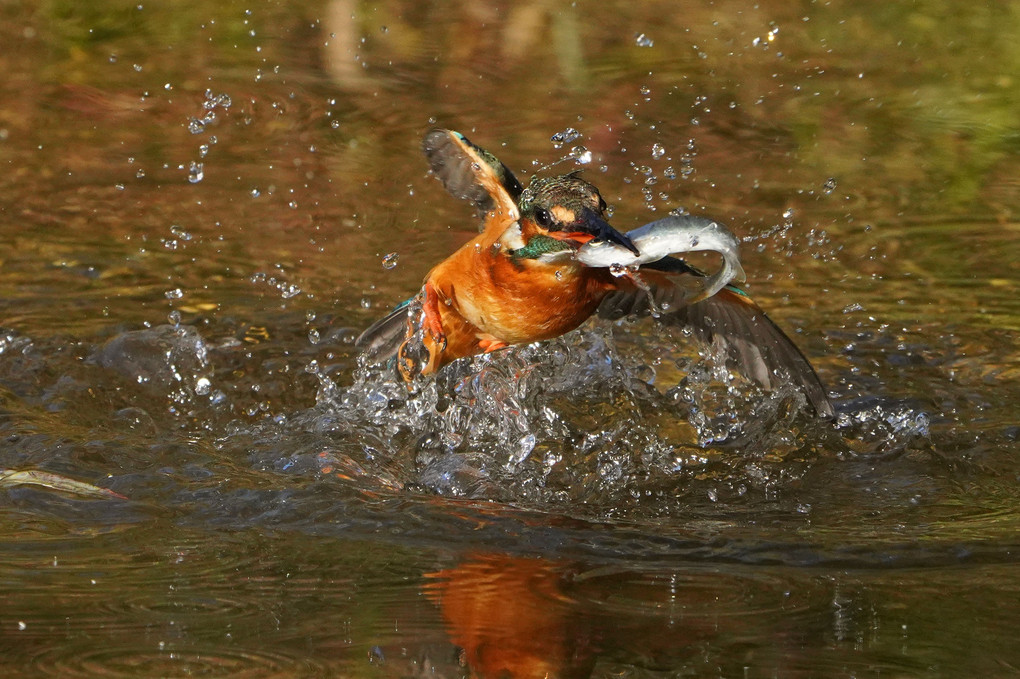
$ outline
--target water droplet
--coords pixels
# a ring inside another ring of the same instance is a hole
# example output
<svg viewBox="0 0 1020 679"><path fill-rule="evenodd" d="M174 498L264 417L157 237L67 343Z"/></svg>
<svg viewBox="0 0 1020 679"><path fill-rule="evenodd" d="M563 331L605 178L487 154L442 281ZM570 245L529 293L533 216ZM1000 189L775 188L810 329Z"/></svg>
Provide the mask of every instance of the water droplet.
<svg viewBox="0 0 1020 679"><path fill-rule="evenodd" d="M320 331L314 328L309 330L308 335L309 342L314 345L318 345L321 340L321 336Z"/></svg>
<svg viewBox="0 0 1020 679"><path fill-rule="evenodd" d="M514 458L514 462L519 463L527 459L535 447L538 438L533 433L529 433L520 438L518 443L519 448Z"/></svg>
<svg viewBox="0 0 1020 679"><path fill-rule="evenodd" d="M564 145L575 141L583 136L580 132L573 128L566 128L566 129L551 136L551 140L555 148L560 148Z"/></svg>
<svg viewBox="0 0 1020 679"><path fill-rule="evenodd" d="M142 169L140 169L136 171L136 178L140 178L138 179L144 178L146 172Z"/></svg>
<svg viewBox="0 0 1020 679"><path fill-rule="evenodd" d="M654 159L658 159L664 156L666 152L663 146L658 143L653 143L652 150L651 154Z"/></svg>
<svg viewBox="0 0 1020 679"><path fill-rule="evenodd" d="M199 154L201 158L205 158L209 151L209 144L202 144L199 148Z"/></svg>
<svg viewBox="0 0 1020 679"><path fill-rule="evenodd" d="M203 121L198 119L194 117L189 118L188 127L190 134L199 134L203 132L205 125Z"/></svg>
<svg viewBox="0 0 1020 679"><path fill-rule="evenodd" d="M195 183L201 182L204 177L204 164L194 161L192 161L189 166L188 182Z"/></svg>
<svg viewBox="0 0 1020 679"><path fill-rule="evenodd" d="M823 185L823 190L824 194L829 195L836 189L837 185L837 181L834 177L829 177Z"/></svg>
<svg viewBox="0 0 1020 679"><path fill-rule="evenodd" d="M178 225L175 224L170 227L170 232L182 240L189 241L193 239L193 235L188 232L184 229Z"/></svg>
<svg viewBox="0 0 1020 679"><path fill-rule="evenodd" d="M647 85L642 85L639 90L641 94L646 96L650 94L651 90Z"/></svg>
<svg viewBox="0 0 1020 679"><path fill-rule="evenodd" d="M164 295L167 299L179 299L183 297L185 292L180 288L175 288L165 292Z"/></svg>
<svg viewBox="0 0 1020 679"><path fill-rule="evenodd" d="M173 310L167 316L168 320L171 324L175 326L179 326L181 322L182 318L181 312L178 310Z"/></svg>
<svg viewBox="0 0 1020 679"><path fill-rule="evenodd" d="M209 379L205 377L200 377L196 380L195 387L195 393L200 396L209 394L211 389L211 383Z"/></svg>
<svg viewBox="0 0 1020 679"><path fill-rule="evenodd" d="M330 124L333 129L339 129L340 125L340 121L338 120L332 120Z"/></svg>
<svg viewBox="0 0 1020 679"><path fill-rule="evenodd" d="M790 219L794 216L795 212L792 208L788 208L783 211L782 216L784 219L788 220Z"/></svg>
<svg viewBox="0 0 1020 679"><path fill-rule="evenodd" d="M579 145L572 148L569 156L574 159L577 164L585 165L590 163L592 159L592 153L584 145Z"/></svg>
<svg viewBox="0 0 1020 679"><path fill-rule="evenodd" d="M261 193L259 189L255 188L251 189L250 194L252 198L256 198L260 197Z"/></svg>
<svg viewBox="0 0 1020 679"><path fill-rule="evenodd" d="M608 267L610 273L615 277L620 277L624 276L629 272L626 266L619 264L613 264Z"/></svg>
<svg viewBox="0 0 1020 679"><path fill-rule="evenodd" d="M367 309L371 308L372 304L371 300L367 297L363 297L360 301L360 304L362 308Z"/></svg>
<svg viewBox="0 0 1020 679"><path fill-rule="evenodd" d="M399 257L398 253L392 252L385 255L382 259L382 265L384 269L391 270L397 266Z"/></svg>
<svg viewBox="0 0 1020 679"><path fill-rule="evenodd" d="M635 35L635 44L639 47L652 47L654 44L653 40L644 33L640 33Z"/></svg>

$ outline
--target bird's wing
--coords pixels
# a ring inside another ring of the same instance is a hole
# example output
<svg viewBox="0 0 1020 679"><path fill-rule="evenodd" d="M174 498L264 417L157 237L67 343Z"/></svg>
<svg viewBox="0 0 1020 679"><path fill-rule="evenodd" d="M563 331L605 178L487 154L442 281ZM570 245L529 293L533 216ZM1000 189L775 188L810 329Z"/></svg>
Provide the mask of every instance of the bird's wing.
<svg viewBox="0 0 1020 679"><path fill-rule="evenodd" d="M520 216L516 205L524 188L511 171L491 153L475 145L460 133L451 130L432 129L423 138L422 148L432 171L452 196L473 202L482 217L494 211L503 215L512 223Z"/></svg>
<svg viewBox="0 0 1020 679"><path fill-rule="evenodd" d="M363 332L355 341L355 345L366 357L372 363L382 363L395 356L400 346L408 335L408 319L410 299L394 308L389 314L375 322Z"/></svg>
<svg viewBox="0 0 1020 679"><path fill-rule="evenodd" d="M784 379L791 379L803 392L820 418L832 418L834 413L825 388L810 363L793 342L746 293L731 284L712 297L690 304L686 302L696 294L698 277L704 275L679 260L672 261L664 263L659 270L644 273L649 266L643 266L639 272L643 288L621 282L620 288L608 294L598 309L598 316L612 320L631 315L643 316L651 313L654 301L657 320L668 325L689 329L697 340L717 351L742 374L768 390L774 388ZM671 274L662 273L663 269L670 270Z"/></svg>

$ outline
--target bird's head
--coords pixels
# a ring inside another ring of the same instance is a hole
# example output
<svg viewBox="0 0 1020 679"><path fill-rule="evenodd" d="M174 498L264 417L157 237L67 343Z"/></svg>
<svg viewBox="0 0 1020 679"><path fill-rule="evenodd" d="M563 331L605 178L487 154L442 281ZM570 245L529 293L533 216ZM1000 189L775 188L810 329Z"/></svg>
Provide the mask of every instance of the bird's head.
<svg viewBox="0 0 1020 679"><path fill-rule="evenodd" d="M570 249L575 249L590 241L604 241L618 244L639 255L638 251L628 237L614 229L605 219L606 204L595 186L578 177L576 173L555 177L534 179L521 195L519 203L521 232L526 243L536 236L553 239L564 244Z"/></svg>

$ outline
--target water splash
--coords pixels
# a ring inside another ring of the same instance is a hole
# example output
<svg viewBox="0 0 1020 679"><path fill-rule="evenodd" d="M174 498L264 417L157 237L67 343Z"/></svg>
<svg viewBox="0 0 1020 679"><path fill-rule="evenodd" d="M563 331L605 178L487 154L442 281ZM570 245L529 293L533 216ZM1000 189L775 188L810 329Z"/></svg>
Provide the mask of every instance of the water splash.
<svg viewBox="0 0 1020 679"><path fill-rule="evenodd" d="M167 411L177 417L194 418L213 395L212 370L205 341L194 327L177 324L126 332L114 337L93 353L91 359L96 365L123 375L136 384L166 395L168 402Z"/></svg>
<svg viewBox="0 0 1020 679"><path fill-rule="evenodd" d="M622 334L628 351L620 352L612 327L601 325L557 339L454 362L435 377L419 379L407 389L392 367L360 365L350 386L341 385L317 364L309 370L320 380L316 409L306 417L318 431L343 441L372 440L359 463L395 476L403 485L449 496L583 507L594 513L652 506L656 512L682 511L683 499L693 493L704 498L709 485L720 498L739 497L790 482L802 473L808 463L790 464L789 459L810 460L820 425L803 414L804 398L792 388L764 395L707 356L684 349L690 339L680 331L638 340L628 332Z"/></svg>

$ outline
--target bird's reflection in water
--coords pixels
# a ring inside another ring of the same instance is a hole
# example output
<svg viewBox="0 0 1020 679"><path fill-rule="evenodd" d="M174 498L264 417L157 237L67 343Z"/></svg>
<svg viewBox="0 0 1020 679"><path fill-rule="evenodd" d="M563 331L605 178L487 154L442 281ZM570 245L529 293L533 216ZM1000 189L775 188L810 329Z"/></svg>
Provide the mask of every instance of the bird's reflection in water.
<svg viewBox="0 0 1020 679"><path fill-rule="evenodd" d="M453 568L426 574L425 595L439 608L451 643L459 649L459 671L481 679L576 678L597 675L627 676L632 672L675 672L678 666L693 674L807 677L817 675L810 647L833 635L831 609L810 604L817 588L831 589L834 583L824 580L798 586L785 569L696 564L679 565L676 569L622 565L596 566L545 558L486 553L471 555ZM868 610L871 602L853 600L854 610Z"/></svg>
<svg viewBox="0 0 1020 679"><path fill-rule="evenodd" d="M576 570L565 564L539 558L524 558L495 555L478 555L454 568L430 574L425 592L440 608L453 643L462 649L461 659L474 675L482 678L571 677L588 677L596 658L596 643L591 625L570 593Z"/></svg>

